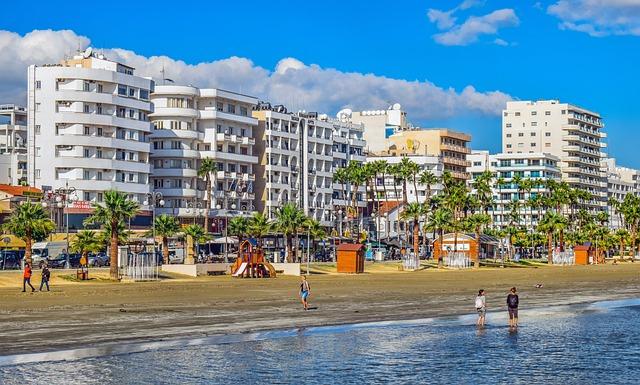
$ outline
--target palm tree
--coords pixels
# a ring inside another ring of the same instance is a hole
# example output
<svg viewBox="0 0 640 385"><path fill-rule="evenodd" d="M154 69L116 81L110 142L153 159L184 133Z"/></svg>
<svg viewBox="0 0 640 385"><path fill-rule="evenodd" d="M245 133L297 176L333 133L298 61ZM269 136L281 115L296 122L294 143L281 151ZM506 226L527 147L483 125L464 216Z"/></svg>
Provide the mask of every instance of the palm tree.
<svg viewBox="0 0 640 385"><path fill-rule="evenodd" d="M413 223L413 249L415 256L419 258L419 222L424 212L424 206L419 203L409 203L405 208L401 214L401 218L407 221L411 220Z"/></svg>
<svg viewBox="0 0 640 385"><path fill-rule="evenodd" d="M32 264L32 244L34 240L36 241L44 239L55 229L55 223L49 218L47 213L43 207L39 204L27 201L17 207L7 219L3 225L3 229L21 239L25 242L25 254L24 258L27 263Z"/></svg>
<svg viewBox="0 0 640 385"><path fill-rule="evenodd" d="M311 244L314 245L313 250L315 254L316 249L316 245L315 240L322 240L326 238L327 234L324 228L320 223L320 222L312 218L307 218L304 224L304 226L308 232Z"/></svg>
<svg viewBox="0 0 640 385"><path fill-rule="evenodd" d="M208 236L205 231L204 228L199 225L195 224L191 224L184 228L184 232L186 236L191 238L192 242L192 253L187 253L187 258L183 259L185 264L194 264L194 257L197 253L197 247L199 243L207 240Z"/></svg>
<svg viewBox="0 0 640 385"><path fill-rule="evenodd" d="M77 233L75 240L71 245L70 249L74 252L80 253L84 261L88 265L87 257L89 252L95 252L101 250L100 240L96 232L85 230Z"/></svg>
<svg viewBox="0 0 640 385"><path fill-rule="evenodd" d="M424 205L424 209L425 223L427 223L429 219L429 214L431 211L432 199L431 194L432 190L432 186L438 182L438 178L429 170L425 170L420 174L419 179L419 183L426 187L426 193ZM425 251L427 250L427 234L426 230L423 234L423 243Z"/></svg>
<svg viewBox="0 0 640 385"><path fill-rule="evenodd" d="M256 239L259 247L262 247L263 238L268 235L270 231L272 226L268 218L262 213L257 212L249 219L247 227L247 233L252 237Z"/></svg>
<svg viewBox="0 0 640 385"><path fill-rule="evenodd" d="M481 242L480 238L483 228L491 223L491 218L488 214L482 213L475 213L466 218L466 223L468 228L472 229L475 233L477 252L475 256L474 265L475 269L479 267L480 259Z"/></svg>
<svg viewBox="0 0 640 385"><path fill-rule="evenodd" d="M432 229L438 233L440 249L438 261L438 267L443 268L442 247L444 231L448 231L452 224L453 220L453 216L450 210L444 207L438 207L434 212L427 224L427 229Z"/></svg>
<svg viewBox="0 0 640 385"><path fill-rule="evenodd" d="M211 174L217 173L217 168L216 164L214 160L210 158L205 158L200 161L200 166L197 172L199 177L204 178L205 182L205 210L206 212L204 220L204 227L206 232L209 233L209 214L212 207L212 201L211 197L212 191L212 181Z"/></svg>
<svg viewBox="0 0 640 385"><path fill-rule="evenodd" d="M414 176L414 168L415 162L411 161L408 157L404 156L401 160L399 164L399 176L402 182L403 186L403 205L407 206L408 200L407 182Z"/></svg>
<svg viewBox="0 0 640 385"><path fill-rule="evenodd" d="M103 225L110 232L110 243L109 247L110 259L110 275L112 280L119 280L118 263L119 225L136 215L139 207L137 203L127 198L126 194L115 190L105 191L103 204L93 203L93 214L84 220L85 226L98 223Z"/></svg>
<svg viewBox="0 0 640 385"><path fill-rule="evenodd" d="M285 205L278 209L275 220L274 227L278 231L283 234L285 241L285 245L287 262L291 263L294 261L291 248L292 238L298 231L306 221L306 217L302 211L292 203L286 203Z"/></svg>
<svg viewBox="0 0 640 385"><path fill-rule="evenodd" d="M358 240L360 231L359 230L359 211L357 205L357 191L361 185L365 184L367 175L366 177L365 171L360 163L358 162L351 161L347 167L348 177L352 187L351 197L352 203L352 209L355 217L354 218L352 228L353 228L352 233L354 237L354 240L357 244Z"/></svg>
<svg viewBox="0 0 640 385"><path fill-rule="evenodd" d="M164 265L169 263L169 248L168 239L175 236L180 230L180 224L177 218L164 214L155 218L155 233L161 237L162 249L163 261Z"/></svg>
<svg viewBox="0 0 640 385"><path fill-rule="evenodd" d="M238 216L231 219L228 223L228 234L237 236L238 240L238 245L241 244L245 236L248 232L248 227L249 221L244 217Z"/></svg>
<svg viewBox="0 0 640 385"><path fill-rule="evenodd" d="M349 203L347 185L349 181L348 169L344 168L338 168L333 175L333 179L336 183L340 183L342 187L342 196L344 204L343 205L343 212L346 217L348 214L348 201ZM341 220L339 221L342 223L344 222L342 217L337 219ZM339 234L341 238L343 234ZM340 229L342 225L341 223Z"/></svg>
<svg viewBox="0 0 640 385"><path fill-rule="evenodd" d="M544 231L547 235L547 239L548 243L547 247L548 251L548 264L553 264L553 235L557 232L564 229L567 224L567 220L562 215L548 210L540 221L538 226L540 231Z"/></svg>

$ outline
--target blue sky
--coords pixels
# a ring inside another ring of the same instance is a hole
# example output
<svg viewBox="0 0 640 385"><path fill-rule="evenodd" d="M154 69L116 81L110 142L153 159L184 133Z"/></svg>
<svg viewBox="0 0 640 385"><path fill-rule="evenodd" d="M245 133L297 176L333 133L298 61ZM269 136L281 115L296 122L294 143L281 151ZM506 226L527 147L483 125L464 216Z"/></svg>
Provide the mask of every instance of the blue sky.
<svg viewBox="0 0 640 385"><path fill-rule="evenodd" d="M133 1L93 9L87 2L10 2L3 5L3 13L14 17L0 19L0 29L24 36L35 30L72 30L76 35L88 38L94 47L130 49L143 60L161 55L193 65L218 61L235 56L251 60L250 70L275 73L284 58L293 58L307 66L314 64L321 68L303 73L309 76L330 76L332 68L343 74L375 74L376 78L354 97L354 108L386 108L382 105L363 106L368 100L403 99L403 87L411 88L414 80L426 87L432 84L445 92L453 87L456 98L441 103L441 94L420 91L405 103L413 122L424 127L445 126L473 133L473 148L500 151L500 106L503 100L489 93L496 91L511 98L524 99L556 98L600 112L607 126L609 151L621 164L640 168L640 161L634 155L633 144L640 140L640 111L638 104L640 49L640 1L557 0L541 1L368 1L343 1L313 2L274 1L214 2L155 3L152 7ZM343 99L316 104L317 96L302 94L268 94L306 107L336 109L346 103ZM375 85L383 78L404 79L410 83L389 85L389 89L376 98L367 99L363 93L376 93ZM476 96L465 98L457 97L467 85L477 89L480 107L476 105ZM437 112L456 100L465 100L469 108L452 108L447 114ZM237 89L258 90L254 84L240 80ZM307 79L298 75L295 80L302 89ZM308 83L313 88L326 81Z"/></svg>

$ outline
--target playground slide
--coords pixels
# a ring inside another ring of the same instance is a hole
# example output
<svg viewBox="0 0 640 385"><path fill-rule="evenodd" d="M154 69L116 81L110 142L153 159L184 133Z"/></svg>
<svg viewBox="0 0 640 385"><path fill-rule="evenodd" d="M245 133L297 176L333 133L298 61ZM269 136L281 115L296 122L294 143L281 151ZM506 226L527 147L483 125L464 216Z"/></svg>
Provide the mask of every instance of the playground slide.
<svg viewBox="0 0 640 385"><path fill-rule="evenodd" d="M244 272L246 268L248 263L247 262L243 262L233 275L235 277L241 276Z"/></svg>

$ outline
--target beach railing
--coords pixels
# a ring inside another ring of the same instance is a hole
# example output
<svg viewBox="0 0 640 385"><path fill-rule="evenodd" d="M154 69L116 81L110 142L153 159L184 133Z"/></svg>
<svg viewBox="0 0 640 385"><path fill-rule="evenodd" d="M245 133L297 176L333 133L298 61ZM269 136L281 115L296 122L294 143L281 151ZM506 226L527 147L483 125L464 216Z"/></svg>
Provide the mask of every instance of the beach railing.
<svg viewBox="0 0 640 385"><path fill-rule="evenodd" d="M558 251L554 251L552 255L552 260L554 265L574 265L575 263L575 255L572 249L567 251L563 251L563 252Z"/></svg>
<svg viewBox="0 0 640 385"><path fill-rule="evenodd" d="M152 253L134 253L128 257L126 268L124 270L125 278L135 281L141 281L158 280L158 265L156 256Z"/></svg>
<svg viewBox="0 0 640 385"><path fill-rule="evenodd" d="M414 254L409 254L404 256L402 262L404 271L405 270L417 270L420 266L420 262L418 256Z"/></svg>
<svg viewBox="0 0 640 385"><path fill-rule="evenodd" d="M471 260L468 254L464 252L455 252L451 251L446 254L444 258L444 262L445 266L452 268L462 269L471 268Z"/></svg>

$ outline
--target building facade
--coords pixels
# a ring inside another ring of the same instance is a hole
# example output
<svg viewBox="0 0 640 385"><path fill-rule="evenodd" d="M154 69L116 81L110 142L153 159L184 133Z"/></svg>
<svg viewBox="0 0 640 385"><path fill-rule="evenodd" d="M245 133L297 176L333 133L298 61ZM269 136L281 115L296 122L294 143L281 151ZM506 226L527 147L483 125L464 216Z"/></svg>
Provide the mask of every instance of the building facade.
<svg viewBox="0 0 640 385"><path fill-rule="evenodd" d="M376 110L354 111L347 109L340 111L337 116L339 120L351 122L355 124L363 124L365 128L362 136L366 143L365 151L370 154L375 154L387 150L390 144L389 137L397 131L409 128L407 117L407 113L403 111L400 104L396 103L383 110Z"/></svg>
<svg viewBox="0 0 640 385"><path fill-rule="evenodd" d="M606 175L602 162L607 155L602 151L607 145L602 141L607 137L603 130L604 125L599 114L573 105L553 100L544 101L520 101L508 102L502 118L502 134L503 152L515 154L541 152L548 153L560 158L560 167L563 179L572 187L585 190L591 193L594 199L581 204L586 208L596 211L605 209L607 202L607 188Z"/></svg>
<svg viewBox="0 0 640 385"><path fill-rule="evenodd" d="M608 210L609 224L610 228L617 229L624 226L623 218L621 214L616 208L612 201L623 202L627 194L640 195L639 183L640 177L640 170L618 166L614 158L607 158L604 162L607 175Z"/></svg>
<svg viewBox="0 0 640 385"><path fill-rule="evenodd" d="M54 189L67 186L75 188L78 201L73 204L85 208L92 202L102 202L105 191L113 189L126 193L130 199L143 202L150 191L149 180L151 169L149 162L150 147L148 142L151 129L149 115L152 111L150 97L154 84L152 80L134 75L134 68L109 60L89 49L83 54L76 55L57 64L40 66L32 65L28 68L28 181L31 186L45 189Z"/></svg>
<svg viewBox="0 0 640 385"><path fill-rule="evenodd" d="M18 185L27 181L27 108L9 104L5 105L0 105L0 183L12 185Z"/></svg>
<svg viewBox="0 0 640 385"><path fill-rule="evenodd" d="M153 172L151 179L154 191L162 193L166 204L158 212L178 216L184 223L192 220L200 222L205 215L214 218L208 231L220 232L222 224L220 218L238 215L248 215L255 210L254 198L255 168L259 159L254 153L255 139L254 132L258 122L251 114L258 101L253 97L219 89L202 89L190 86L164 85L157 86L151 96L155 111L150 116L154 130L150 137ZM212 180L212 191L206 191L204 175L197 175L202 159L210 158L215 162L217 171L210 176Z"/></svg>

